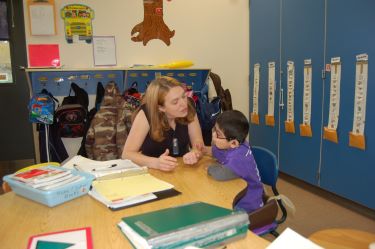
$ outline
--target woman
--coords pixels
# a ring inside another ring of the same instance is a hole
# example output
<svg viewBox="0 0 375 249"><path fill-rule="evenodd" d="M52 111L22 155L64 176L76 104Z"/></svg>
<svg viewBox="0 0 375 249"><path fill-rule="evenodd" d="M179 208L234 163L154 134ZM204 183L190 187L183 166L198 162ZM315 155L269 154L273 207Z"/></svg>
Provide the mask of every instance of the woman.
<svg viewBox="0 0 375 249"><path fill-rule="evenodd" d="M141 106L136 114L122 154L122 158L129 159L138 164L165 171L172 171L177 165L177 160L174 156L182 156L184 164L195 164L202 157L203 141L202 134L197 116L194 107L188 99L182 86L176 79L164 76L154 80L148 87ZM193 149L189 150L191 144Z"/></svg>

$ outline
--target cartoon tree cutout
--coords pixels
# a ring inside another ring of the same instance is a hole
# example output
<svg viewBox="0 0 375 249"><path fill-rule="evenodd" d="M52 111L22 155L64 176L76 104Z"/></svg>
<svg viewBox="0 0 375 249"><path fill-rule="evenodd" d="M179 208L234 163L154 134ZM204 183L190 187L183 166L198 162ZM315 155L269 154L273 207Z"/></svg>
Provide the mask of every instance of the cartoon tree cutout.
<svg viewBox="0 0 375 249"><path fill-rule="evenodd" d="M143 0L144 10L144 18L142 22L134 26L131 32L131 40L135 42L141 42L142 40L144 47L151 39L159 39L165 42L166 45L170 46L170 38L174 37L175 31L171 31L168 27L164 22L163 17L163 0Z"/></svg>

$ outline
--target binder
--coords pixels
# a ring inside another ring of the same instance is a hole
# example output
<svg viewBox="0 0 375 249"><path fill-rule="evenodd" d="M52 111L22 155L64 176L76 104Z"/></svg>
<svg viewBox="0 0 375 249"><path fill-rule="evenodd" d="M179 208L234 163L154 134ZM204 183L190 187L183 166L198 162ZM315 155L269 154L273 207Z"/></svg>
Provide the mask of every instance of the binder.
<svg viewBox="0 0 375 249"><path fill-rule="evenodd" d="M124 209L136 206L155 201L161 200L167 198L176 196L182 193L174 189L169 189L163 191L155 192L142 196L137 196L137 197L124 202L114 203L107 202L106 200L100 198L100 195L96 194L95 191L91 190L87 193L95 199L107 206L110 210L115 211Z"/></svg>
<svg viewBox="0 0 375 249"><path fill-rule="evenodd" d="M139 171L138 174L124 175L121 177L97 180L92 183L92 188L89 192L89 195L102 203L112 210L117 210L126 208L141 204L166 198L178 195L180 192L174 189L174 186L151 175L146 172Z"/></svg>
<svg viewBox="0 0 375 249"><path fill-rule="evenodd" d="M249 223L247 214L242 211L235 211L210 204L202 202L194 202L183 205L159 210L142 214L122 218L122 221L118 225L121 230L135 248L139 249L158 248L183 248L189 245L194 246L200 246L204 247L223 243L245 237Z"/></svg>

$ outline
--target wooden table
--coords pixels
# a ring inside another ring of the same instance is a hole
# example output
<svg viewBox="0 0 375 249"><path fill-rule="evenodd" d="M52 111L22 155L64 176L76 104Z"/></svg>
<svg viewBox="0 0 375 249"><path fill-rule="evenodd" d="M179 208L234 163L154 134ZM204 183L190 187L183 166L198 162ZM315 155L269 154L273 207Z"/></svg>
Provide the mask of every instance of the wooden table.
<svg viewBox="0 0 375 249"><path fill-rule="evenodd" d="M375 243L375 234L367 232L351 229L326 229L314 233L308 238L317 244L327 249L369 249L369 244Z"/></svg>
<svg viewBox="0 0 375 249"><path fill-rule="evenodd" d="M182 194L177 196L117 211L112 211L99 202L87 195L51 208L16 195L12 191L0 196L0 247L5 249L20 248L26 248L28 238L33 235L50 232L82 227L88 226L92 227L94 249L132 248L127 240L116 225L122 217L174 206L195 201L203 201L231 209L232 198L245 186L245 182L239 179L226 182L218 182L207 176L206 169L212 159L207 157L202 159L197 165L187 166L180 163L177 169L172 172L163 172L156 170L149 170L151 174L174 185ZM245 239L231 243L227 248L232 249L264 248L270 243L250 232Z"/></svg>

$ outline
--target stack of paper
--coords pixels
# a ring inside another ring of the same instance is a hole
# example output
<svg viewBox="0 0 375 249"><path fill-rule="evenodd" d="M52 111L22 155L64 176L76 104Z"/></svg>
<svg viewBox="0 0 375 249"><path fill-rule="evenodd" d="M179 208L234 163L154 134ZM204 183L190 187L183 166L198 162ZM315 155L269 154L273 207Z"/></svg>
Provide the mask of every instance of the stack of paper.
<svg viewBox="0 0 375 249"><path fill-rule="evenodd" d="M63 164L63 167L66 168L74 169L88 173L93 174L97 178L103 177L108 175L112 175L111 178L116 177L120 177L125 174L126 175L130 175L134 172L136 174L143 171L146 171L146 167L142 167L136 164L129 160L122 160L122 159L103 161L97 161L93 160L80 156L75 156Z"/></svg>
<svg viewBox="0 0 375 249"><path fill-rule="evenodd" d="M286 248L291 249L324 249L296 232L289 228L287 228L266 248L269 249L282 249Z"/></svg>
<svg viewBox="0 0 375 249"><path fill-rule="evenodd" d="M131 206L153 200L160 199L176 195L181 193L173 189L174 186L147 173L147 171L139 171L138 174L134 174L126 176L109 179L105 179L101 178L92 182L92 189L88 192L92 197L106 205L108 207L114 210Z"/></svg>
<svg viewBox="0 0 375 249"><path fill-rule="evenodd" d="M31 187L36 188L42 190L50 190L72 183L77 182L85 178L79 175L72 175L71 171L57 168L49 168L45 167L43 168L32 169L24 172L17 173L11 176L12 179L22 182Z"/></svg>
<svg viewBox="0 0 375 249"><path fill-rule="evenodd" d="M133 216L124 217L118 225L121 230L136 249L156 249L169 248L171 249L184 248L188 246L208 247L225 244L238 239L245 237L248 229L248 215L242 211L234 211L206 203L200 202L197 202L179 206L160 210Z"/></svg>

